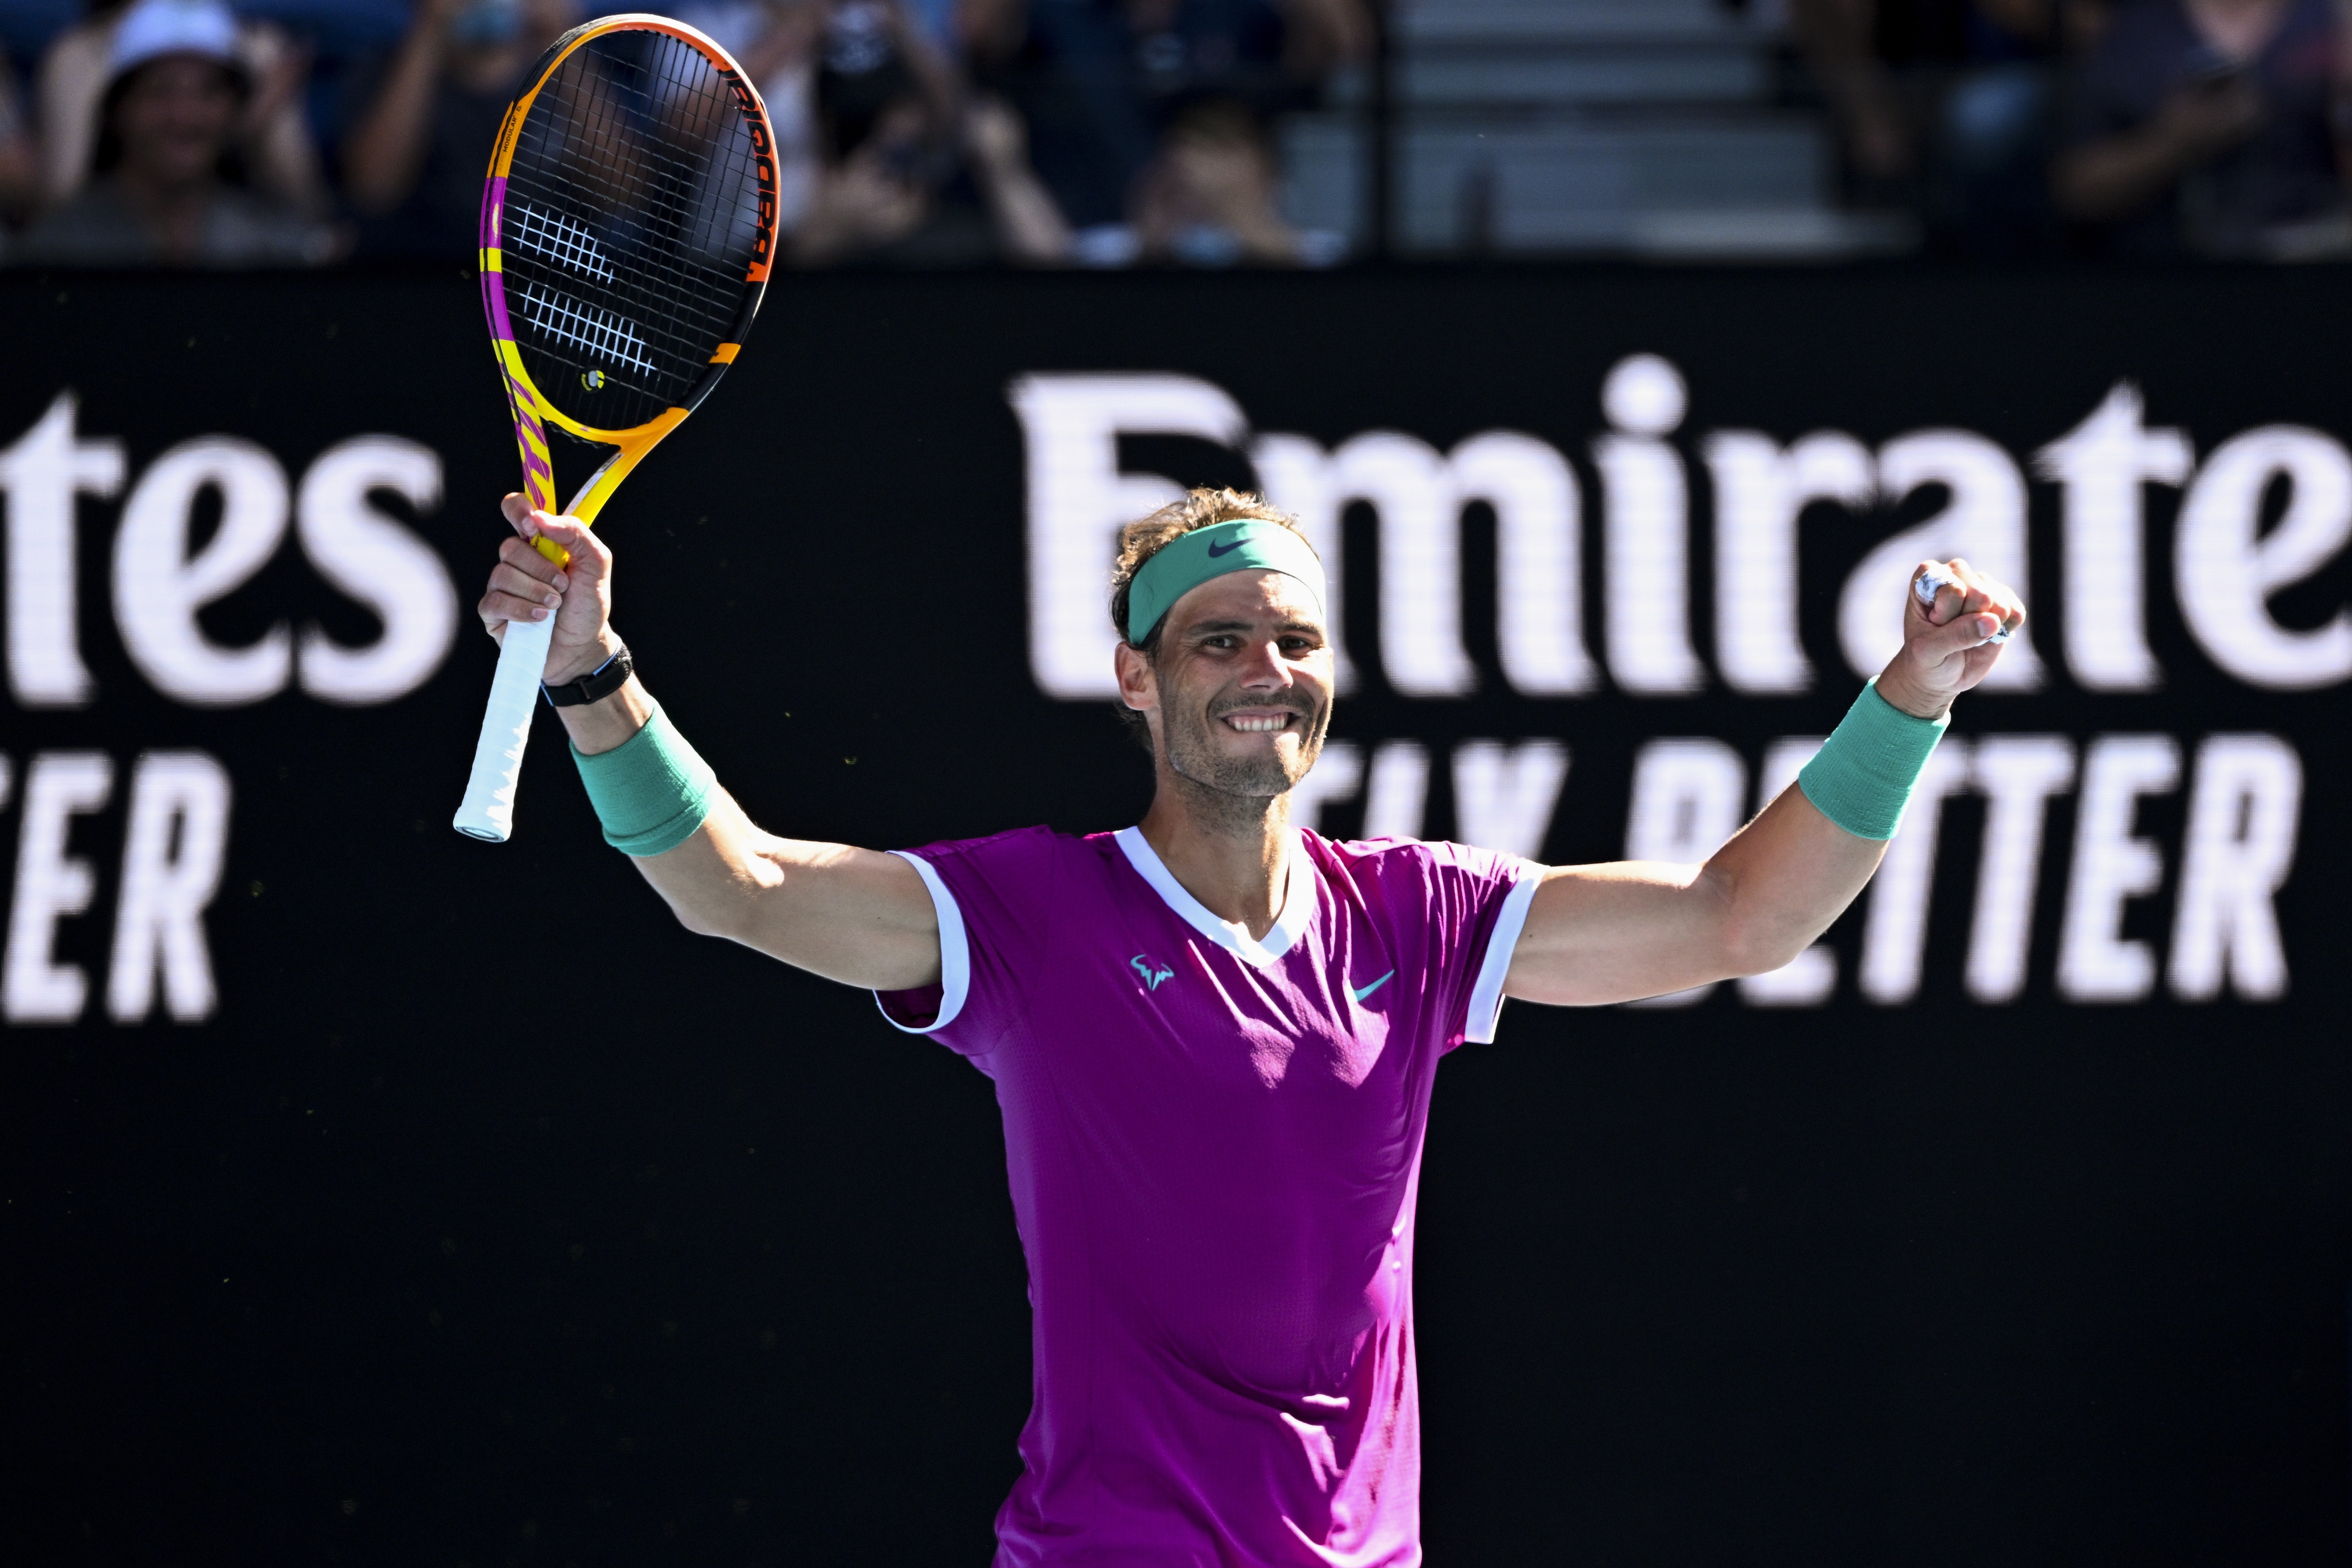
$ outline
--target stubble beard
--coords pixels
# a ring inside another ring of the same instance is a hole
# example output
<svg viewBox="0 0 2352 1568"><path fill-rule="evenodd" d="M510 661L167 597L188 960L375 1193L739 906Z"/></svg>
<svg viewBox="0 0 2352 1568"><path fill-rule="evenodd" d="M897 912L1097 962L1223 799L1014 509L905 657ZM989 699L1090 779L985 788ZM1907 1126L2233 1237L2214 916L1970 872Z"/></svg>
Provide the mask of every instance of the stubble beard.
<svg viewBox="0 0 2352 1568"><path fill-rule="evenodd" d="M1278 745L1254 756L1222 754L1213 742L1212 727L1221 722L1221 712L1239 708L1276 706L1260 701L1198 709L1186 704L1181 715L1162 707L1162 734L1170 770L1196 820L1213 830L1243 836L1261 832L1269 815L1279 808L1286 815L1288 792L1307 774L1318 758L1328 729L1329 710L1293 708L1305 723L1294 753ZM1297 758L1295 771L1286 759L1292 754Z"/></svg>

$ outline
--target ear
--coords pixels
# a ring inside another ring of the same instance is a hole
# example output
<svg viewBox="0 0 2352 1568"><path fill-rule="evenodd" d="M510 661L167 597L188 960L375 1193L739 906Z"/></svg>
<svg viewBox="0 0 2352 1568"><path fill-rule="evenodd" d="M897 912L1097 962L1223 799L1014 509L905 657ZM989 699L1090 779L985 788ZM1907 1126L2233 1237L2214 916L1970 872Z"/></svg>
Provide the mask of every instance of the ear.
<svg viewBox="0 0 2352 1568"><path fill-rule="evenodd" d="M1159 708L1156 672L1149 657L1139 649L1123 642L1115 648L1116 669L1120 699L1128 709L1150 713Z"/></svg>

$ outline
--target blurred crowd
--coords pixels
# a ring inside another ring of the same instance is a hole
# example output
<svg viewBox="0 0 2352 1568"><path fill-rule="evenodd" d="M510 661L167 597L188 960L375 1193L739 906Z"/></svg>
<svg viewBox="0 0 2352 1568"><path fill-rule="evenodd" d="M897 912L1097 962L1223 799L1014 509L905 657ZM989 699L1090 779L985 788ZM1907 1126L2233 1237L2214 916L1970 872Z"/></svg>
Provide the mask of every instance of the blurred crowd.
<svg viewBox="0 0 2352 1568"><path fill-rule="evenodd" d="M1274 127L1372 56L1376 0L677 0L668 13L718 37L761 88L778 132L785 252L797 266L1318 266L1339 260L1347 242L1286 219ZM470 258L484 162L502 110L547 44L587 14L576 0L0 0L0 260L25 265L301 266L365 258ZM1806 82L1838 128L1853 204L1916 211L1937 248L1980 258L2297 259L2352 256L2344 170L2352 142L2352 0L1746 0L1783 16Z"/></svg>
<svg viewBox="0 0 2352 1568"><path fill-rule="evenodd" d="M664 9L725 45L761 89L777 133L783 249L795 265L1319 265L1338 258L1339 244L1284 220L1270 125L1285 110L1312 104L1334 69L1364 58L1371 37L1363 0L680 0ZM565 0L0 0L0 261L43 266L299 266L375 258L472 259L484 167L499 118L532 64L561 33L596 12Z"/></svg>
<svg viewBox="0 0 2352 1568"><path fill-rule="evenodd" d="M1997 260L2075 256L2126 260L2301 260L2352 257L2345 181L2352 153L2352 6L2344 0L1786 0L1793 34L1841 132L1853 197L1869 205L1910 206L1924 216L1934 245L1950 253Z"/></svg>

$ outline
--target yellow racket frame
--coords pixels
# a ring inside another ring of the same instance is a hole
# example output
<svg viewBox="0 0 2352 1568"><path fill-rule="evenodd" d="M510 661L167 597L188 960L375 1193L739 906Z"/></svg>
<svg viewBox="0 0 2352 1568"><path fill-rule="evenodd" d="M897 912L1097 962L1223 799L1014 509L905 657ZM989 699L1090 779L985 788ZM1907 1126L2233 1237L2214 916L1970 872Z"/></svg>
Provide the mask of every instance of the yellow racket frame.
<svg viewBox="0 0 2352 1568"><path fill-rule="evenodd" d="M773 134L762 100L729 52L697 28L652 14L623 14L595 19L566 34L549 49L502 121L488 168L481 218L479 264L485 306L514 425L527 498L534 510L554 510L557 498L547 428L552 426L582 439L616 448L583 484L563 514L592 527L604 505L643 458L681 424L733 362L760 304L771 269L774 238L776 174ZM610 430L586 426L560 412L538 389L523 363L506 308L501 234L506 183L519 143L520 130L544 85L571 55L597 37L621 31L654 31L678 39L703 53L731 89L752 141L759 195L758 225L745 299L728 341L718 345L704 374L681 405L673 405L651 421L626 429ZM542 536L533 545L558 566L568 564L569 552Z"/></svg>

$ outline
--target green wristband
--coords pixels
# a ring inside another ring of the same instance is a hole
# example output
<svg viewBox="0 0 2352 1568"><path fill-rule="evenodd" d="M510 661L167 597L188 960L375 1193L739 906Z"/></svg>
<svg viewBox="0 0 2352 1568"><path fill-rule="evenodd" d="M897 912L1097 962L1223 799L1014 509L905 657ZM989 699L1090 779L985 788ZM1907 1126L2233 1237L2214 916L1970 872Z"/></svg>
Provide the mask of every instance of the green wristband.
<svg viewBox="0 0 2352 1568"><path fill-rule="evenodd" d="M609 845L629 856L644 858L662 854L688 839L709 815L709 799L716 784L714 771L677 732L657 703L650 718L635 735L611 751L588 755L572 747L573 756Z"/></svg>
<svg viewBox="0 0 2352 1568"><path fill-rule="evenodd" d="M1884 841L1894 837L1916 780L1949 722L1949 712L1933 721L1918 719L1894 707L1876 692L1874 680L1866 686L1838 727L1799 774L1800 786L1812 805L1842 828L1860 837Z"/></svg>

